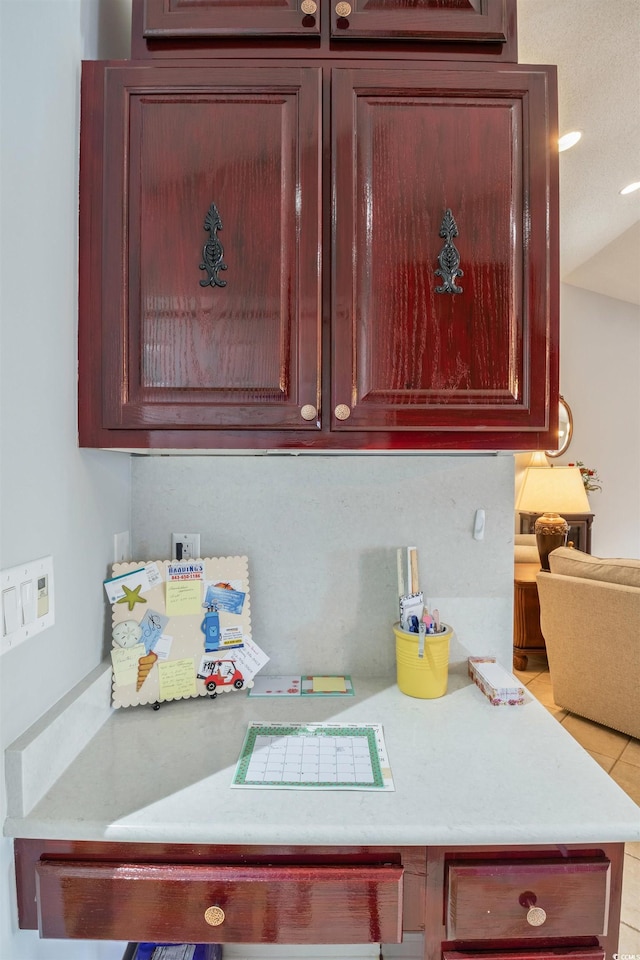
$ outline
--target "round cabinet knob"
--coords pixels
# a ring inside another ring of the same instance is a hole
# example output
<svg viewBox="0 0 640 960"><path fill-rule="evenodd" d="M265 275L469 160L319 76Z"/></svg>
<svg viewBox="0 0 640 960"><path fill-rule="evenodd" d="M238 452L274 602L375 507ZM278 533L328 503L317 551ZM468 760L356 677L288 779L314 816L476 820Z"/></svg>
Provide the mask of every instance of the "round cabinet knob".
<svg viewBox="0 0 640 960"><path fill-rule="evenodd" d="M302 406L300 411L301 417L306 421L311 421L317 418L317 408L311 404L306 404Z"/></svg>
<svg viewBox="0 0 640 960"><path fill-rule="evenodd" d="M210 906L205 910L204 917L206 923L212 926L219 926L224 922L225 918L224 910L218 906Z"/></svg>
<svg viewBox="0 0 640 960"><path fill-rule="evenodd" d="M312 0L304 0L301 4L301 11L306 15L314 15L317 10L317 3Z"/></svg>
<svg viewBox="0 0 640 960"><path fill-rule="evenodd" d="M345 18L349 17L352 11L350 3L346 2L338 2L335 8L335 12L337 16L341 18Z"/></svg>
<svg viewBox="0 0 640 960"><path fill-rule="evenodd" d="M349 418L351 414L351 411L348 405L344 404L340 404L335 407L334 414L337 419L343 421Z"/></svg>
<svg viewBox="0 0 640 960"><path fill-rule="evenodd" d="M536 906L531 906L527 913L527 921L529 925L537 927L543 925L546 920L546 913L543 908Z"/></svg>

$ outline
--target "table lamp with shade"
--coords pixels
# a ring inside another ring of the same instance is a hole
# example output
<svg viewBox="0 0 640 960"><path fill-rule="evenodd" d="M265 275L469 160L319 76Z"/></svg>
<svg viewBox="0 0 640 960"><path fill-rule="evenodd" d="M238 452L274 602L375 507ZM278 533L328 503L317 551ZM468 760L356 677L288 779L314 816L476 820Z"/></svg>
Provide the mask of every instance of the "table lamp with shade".
<svg viewBox="0 0 640 960"><path fill-rule="evenodd" d="M525 472L516 505L516 511L540 514L535 522L534 530L542 569L549 570L548 556L551 551L566 544L569 525L564 516L569 515L590 513L590 507L580 470L576 467L559 467L529 466Z"/></svg>

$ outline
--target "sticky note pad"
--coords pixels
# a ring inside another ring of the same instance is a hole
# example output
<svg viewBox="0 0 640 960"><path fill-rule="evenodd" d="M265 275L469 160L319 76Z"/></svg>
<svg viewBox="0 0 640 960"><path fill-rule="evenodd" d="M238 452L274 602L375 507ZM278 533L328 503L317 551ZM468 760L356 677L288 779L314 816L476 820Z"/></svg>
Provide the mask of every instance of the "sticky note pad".
<svg viewBox="0 0 640 960"><path fill-rule="evenodd" d="M326 693L333 692L346 693L346 682L343 676L336 677L322 676L313 676L313 691Z"/></svg>
<svg viewBox="0 0 640 960"><path fill-rule="evenodd" d="M192 658L186 658L181 660L159 663L159 680L160 698L165 699L176 699L196 696L196 683L194 662Z"/></svg>

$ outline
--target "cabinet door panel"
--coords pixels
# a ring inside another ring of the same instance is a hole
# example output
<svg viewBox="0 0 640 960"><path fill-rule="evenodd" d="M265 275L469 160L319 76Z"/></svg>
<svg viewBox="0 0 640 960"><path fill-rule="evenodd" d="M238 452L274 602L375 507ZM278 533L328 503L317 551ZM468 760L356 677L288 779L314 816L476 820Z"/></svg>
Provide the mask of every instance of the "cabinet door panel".
<svg viewBox="0 0 640 960"><path fill-rule="evenodd" d="M348 417L331 422L334 430L509 429L547 429L551 412L547 392L557 363L548 346L557 340L557 277L553 268L557 206L547 149L554 127L548 68L445 69L427 64L421 71L333 71L334 278L332 408L349 407ZM462 292L437 292L446 285L442 262L457 265L461 273L454 271L449 286ZM447 210L455 223L446 230Z"/></svg>
<svg viewBox="0 0 640 960"><path fill-rule="evenodd" d="M319 70L155 67L143 69L107 69L106 139L110 156L125 158L119 162L105 161L104 279L102 304L103 370L103 425L110 428L289 427L317 430L317 419L303 420L300 411L303 405L319 406ZM217 273L203 270L208 241L221 264ZM218 227L205 221L213 203L219 215Z"/></svg>
<svg viewBox="0 0 640 960"><path fill-rule="evenodd" d="M341 13L344 6L332 0L331 35L337 38L367 37L415 39L443 41L506 42L509 35L509 17L514 14L514 5L508 0L350 0L351 10L339 16L335 9L339 6Z"/></svg>
<svg viewBox="0 0 640 960"><path fill-rule="evenodd" d="M144 12L143 31L145 38L152 39L241 36L246 37L285 36L311 36L320 34L320 18L307 16L300 8L300 0L234 0L200 0L195 4L190 0L144 0Z"/></svg>

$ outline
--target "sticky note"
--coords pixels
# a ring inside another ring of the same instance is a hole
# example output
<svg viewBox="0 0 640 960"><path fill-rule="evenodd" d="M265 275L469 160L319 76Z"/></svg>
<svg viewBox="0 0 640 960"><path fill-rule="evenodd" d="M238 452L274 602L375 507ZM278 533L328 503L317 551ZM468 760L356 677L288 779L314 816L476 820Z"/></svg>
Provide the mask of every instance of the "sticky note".
<svg viewBox="0 0 640 960"><path fill-rule="evenodd" d="M194 661L191 657L179 660L158 663L159 677L159 692L161 700L173 699L192 696L196 696L196 682Z"/></svg>
<svg viewBox="0 0 640 960"><path fill-rule="evenodd" d="M313 692L346 692L346 682L344 677L313 676Z"/></svg>
<svg viewBox="0 0 640 960"><path fill-rule="evenodd" d="M203 613L202 602L202 580L186 580L184 581L169 581L166 585L166 612L169 617L173 616L188 615Z"/></svg>
<svg viewBox="0 0 640 960"><path fill-rule="evenodd" d="M146 652L144 644L139 643L130 648L114 648L111 652L111 656L115 682L117 686L121 686L137 682L138 662L140 657L145 655Z"/></svg>

